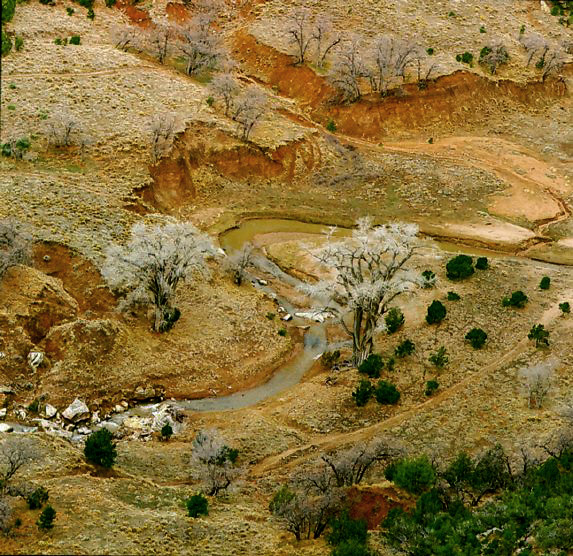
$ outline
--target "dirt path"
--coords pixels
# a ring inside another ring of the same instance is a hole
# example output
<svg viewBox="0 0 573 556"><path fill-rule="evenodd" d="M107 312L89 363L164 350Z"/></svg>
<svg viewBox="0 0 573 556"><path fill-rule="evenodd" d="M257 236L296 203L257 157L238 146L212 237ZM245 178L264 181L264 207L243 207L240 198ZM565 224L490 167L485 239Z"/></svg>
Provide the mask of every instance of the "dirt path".
<svg viewBox="0 0 573 556"><path fill-rule="evenodd" d="M465 390L467 386L476 381L482 381L490 377L498 370L524 352L530 344L530 340L524 337L500 358L491 363L440 394L422 403L379 423L350 432L316 436L308 443L265 458L250 470L251 477L256 477L264 475L279 466L283 468L300 464L301 460L306 460L316 456L317 450L324 451L333 450L350 443L366 442L376 435L387 432L393 428L402 424L410 418L424 412L430 411L440 406ZM547 326L561 314L557 302L544 312L538 322ZM573 296L573 289L563 293L564 299Z"/></svg>
<svg viewBox="0 0 573 556"><path fill-rule="evenodd" d="M155 65L144 64L146 65L127 66L106 70L101 70L82 72L61 72L39 73L7 73L5 76L6 79L11 78L26 78L30 77L34 78L49 77L76 77L80 76L84 77L106 75L112 75L118 73L137 71L144 69L157 71L158 67Z"/></svg>

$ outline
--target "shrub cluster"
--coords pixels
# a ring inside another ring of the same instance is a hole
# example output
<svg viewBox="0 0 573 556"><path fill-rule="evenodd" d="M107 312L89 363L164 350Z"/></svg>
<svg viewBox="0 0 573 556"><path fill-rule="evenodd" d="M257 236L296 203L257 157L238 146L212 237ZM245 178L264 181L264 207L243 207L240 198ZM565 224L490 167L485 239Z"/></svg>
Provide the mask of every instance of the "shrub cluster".
<svg viewBox="0 0 573 556"><path fill-rule="evenodd" d="M459 280L467 278L474 274L473 259L467 255L461 254L449 260L446 266L446 274L449 280Z"/></svg>
<svg viewBox="0 0 573 556"><path fill-rule="evenodd" d="M429 324L439 324L445 317L447 312L446 307L439 301L435 299L427 309L426 322Z"/></svg>
<svg viewBox="0 0 573 556"><path fill-rule="evenodd" d="M89 462L99 465L105 468L112 468L117 456L117 451L114 443L112 434L106 429L103 428L94 432L86 439L84 450L84 455Z"/></svg>
<svg viewBox="0 0 573 556"><path fill-rule="evenodd" d="M528 297L521 290L517 290L512 293L510 297L504 297L502 300L502 305L505 307L511 306L509 307L523 308L528 301Z"/></svg>
<svg viewBox="0 0 573 556"><path fill-rule="evenodd" d="M392 334L398 331L403 325L405 321L405 317L400 309L396 307L392 307L385 316L385 320L386 328L388 334Z"/></svg>
<svg viewBox="0 0 573 556"><path fill-rule="evenodd" d="M203 494L199 493L192 496L186 500L186 506L189 517L197 518L201 515L208 515L208 500Z"/></svg>

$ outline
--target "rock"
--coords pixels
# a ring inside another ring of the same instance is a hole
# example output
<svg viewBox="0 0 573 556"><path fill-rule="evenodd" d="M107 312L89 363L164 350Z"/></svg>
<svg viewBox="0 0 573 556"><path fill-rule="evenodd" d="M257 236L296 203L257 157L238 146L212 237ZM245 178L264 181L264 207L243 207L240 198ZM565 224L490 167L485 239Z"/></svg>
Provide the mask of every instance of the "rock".
<svg viewBox="0 0 573 556"><path fill-rule="evenodd" d="M263 286L267 286L268 285L268 281L263 279L258 279L258 283Z"/></svg>
<svg viewBox="0 0 573 556"><path fill-rule="evenodd" d="M159 386L160 387L154 387L149 385L145 386L142 385L137 387L133 395L133 399L140 401L144 401L152 399L160 398L164 393L164 388Z"/></svg>
<svg viewBox="0 0 573 556"><path fill-rule="evenodd" d="M152 422L151 418L143 418L135 416L127 417L123 423L124 427L135 431L142 432L145 428L149 429Z"/></svg>
<svg viewBox="0 0 573 556"><path fill-rule="evenodd" d="M88 419L90 417L90 413L89 409L86 404L82 401L76 398L68 408L63 412L62 416L66 419L75 423Z"/></svg>
<svg viewBox="0 0 573 556"><path fill-rule="evenodd" d="M0 423L0 433L6 433L14 431L12 426L5 423Z"/></svg>
<svg viewBox="0 0 573 556"><path fill-rule="evenodd" d="M87 435L91 434L91 429L87 427L81 427L77 429L77 432L78 434Z"/></svg>
<svg viewBox="0 0 573 556"><path fill-rule="evenodd" d="M49 419L53 418L57 413L57 409L53 406L50 404L46 404L44 408L44 409L43 413L46 418Z"/></svg>
<svg viewBox="0 0 573 556"><path fill-rule="evenodd" d="M97 411L96 411L92 414L91 419L92 424L98 424L101 420L99 416L99 412Z"/></svg>
<svg viewBox="0 0 573 556"><path fill-rule="evenodd" d="M5 418L7 414L7 408L3 408L1 409L0 410L0 419L5 419Z"/></svg>
<svg viewBox="0 0 573 556"><path fill-rule="evenodd" d="M33 369L34 373L40 365L41 365L44 360L44 353L42 352L34 351L30 351L27 358L29 366Z"/></svg>
<svg viewBox="0 0 573 556"><path fill-rule="evenodd" d="M125 412L126 408L122 405L118 404L114 406L114 412L118 413L122 413Z"/></svg>
<svg viewBox="0 0 573 556"><path fill-rule="evenodd" d="M123 401L119 403L126 409L130 408L129 407L129 405L127 401L123 400Z"/></svg>
<svg viewBox="0 0 573 556"><path fill-rule="evenodd" d="M120 427L118 424L110 421L107 421L99 423L98 428L102 428L108 430L110 433L114 434L117 432Z"/></svg>
<svg viewBox="0 0 573 556"><path fill-rule="evenodd" d="M0 385L0 394L5 394L7 395L14 394L14 390L13 389L9 387L4 385Z"/></svg>
<svg viewBox="0 0 573 556"><path fill-rule="evenodd" d="M68 294L64 288L61 280L48 276L36 269L18 264L7 271L0 285L0 312L4 310L13 317L17 324L23 327L33 342L37 342L46 336L52 327L67 321L75 319L80 309L75 299Z"/></svg>
<svg viewBox="0 0 573 556"><path fill-rule="evenodd" d="M14 412L15 416L19 419L24 420L27 418L27 413L25 409L21 408L17 408Z"/></svg>
<svg viewBox="0 0 573 556"><path fill-rule="evenodd" d="M282 318L283 321L288 321L292 320L293 317L292 316L290 313L288 313L283 317Z"/></svg>
<svg viewBox="0 0 573 556"><path fill-rule="evenodd" d="M118 335L122 329L121 325L115 321L106 319L89 320L79 319L73 322L62 324L52 328L45 339L42 345L51 358L59 360L72 358L84 365L97 362L100 358L113 350Z"/></svg>

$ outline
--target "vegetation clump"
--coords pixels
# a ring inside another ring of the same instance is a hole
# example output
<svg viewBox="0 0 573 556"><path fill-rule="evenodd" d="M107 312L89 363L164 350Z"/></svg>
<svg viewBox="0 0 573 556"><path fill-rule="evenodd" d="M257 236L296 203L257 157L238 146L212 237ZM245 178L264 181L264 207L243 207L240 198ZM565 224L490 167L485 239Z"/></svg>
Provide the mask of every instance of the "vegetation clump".
<svg viewBox="0 0 573 556"><path fill-rule="evenodd" d="M186 501L186 506L189 517L196 518L202 515L208 515L208 499L201 493L193 495L188 499Z"/></svg>
<svg viewBox="0 0 573 556"><path fill-rule="evenodd" d="M434 300L428 308L427 310L426 321L429 324L439 324L446 316L447 311L445 306L438 300Z"/></svg>
<svg viewBox="0 0 573 556"><path fill-rule="evenodd" d="M430 355L428 359L431 364L440 369L444 367L448 364L449 360L445 346L441 346L436 352Z"/></svg>
<svg viewBox="0 0 573 556"><path fill-rule="evenodd" d="M403 358L413 353L415 349L415 344L411 340L407 339L404 341L395 348L395 355L399 358Z"/></svg>
<svg viewBox="0 0 573 556"><path fill-rule="evenodd" d="M392 334L398 331L403 325L405 321L405 317L400 309L396 307L392 307L385 316L385 320L386 328L388 334Z"/></svg>
<svg viewBox="0 0 573 556"><path fill-rule="evenodd" d="M380 373L384 366L383 358L378 354L370 354L367 359L360 364L358 368L359 372L365 374L370 378L376 378L380 377Z"/></svg>
<svg viewBox="0 0 573 556"><path fill-rule="evenodd" d="M374 391L374 395L378 403L385 405L391 405L395 404L399 401L400 397L400 393L397 389L395 385L389 382L383 380L379 382Z"/></svg>
<svg viewBox="0 0 573 556"><path fill-rule="evenodd" d="M425 395L429 397L432 396L439 387L439 383L435 380L430 380L426 382L425 393Z"/></svg>
<svg viewBox="0 0 573 556"><path fill-rule="evenodd" d="M85 443L84 452L86 459L90 462L105 468L111 468L114 464L117 457L117 451L114 443L112 434L106 429L103 428L92 433L87 439Z"/></svg>
<svg viewBox="0 0 573 556"><path fill-rule="evenodd" d="M451 291L450 290L447 294L447 300L450 301L457 301L461 299L460 295L455 292Z"/></svg>
<svg viewBox="0 0 573 556"><path fill-rule="evenodd" d="M37 525L40 530L49 530L53 528L56 515L56 512L52 506L48 505L42 512L39 517L37 521Z"/></svg>
<svg viewBox="0 0 573 556"><path fill-rule="evenodd" d="M398 461L388 466L385 472L385 477L407 491L414 494L420 494L430 488L436 480L436 471L426 455L413 458L406 458Z"/></svg>
<svg viewBox="0 0 573 556"><path fill-rule="evenodd" d="M544 290L548 290L550 287L551 280L550 279L548 276L544 276L541 280L539 286L540 289Z"/></svg>
<svg viewBox="0 0 573 556"><path fill-rule="evenodd" d="M48 501L49 497L48 490L44 487L40 486L34 490L26 497L26 501L30 510L43 508L41 507Z"/></svg>
<svg viewBox="0 0 573 556"><path fill-rule="evenodd" d="M563 315L568 314L571 312L570 302L563 302L559 304L559 308L561 311Z"/></svg>
<svg viewBox="0 0 573 556"><path fill-rule="evenodd" d="M323 367L327 369L332 369L338 362L340 360L341 354L340 350L334 350L332 351L325 351L322 355L320 360Z"/></svg>
<svg viewBox="0 0 573 556"><path fill-rule="evenodd" d="M369 380L365 379L362 379L356 388L352 393L352 397L354 398L355 402L358 407L362 407L366 405L372 396L374 391L374 388Z"/></svg>
<svg viewBox="0 0 573 556"><path fill-rule="evenodd" d="M523 308L528 301L528 297L521 290L517 290L512 293L510 297L504 297L502 300L502 305L505 307L510 307Z"/></svg>
<svg viewBox="0 0 573 556"><path fill-rule="evenodd" d="M446 266L446 274L449 280L462 280L474 274L473 259L467 255L461 254L449 260Z"/></svg>
<svg viewBox="0 0 573 556"><path fill-rule="evenodd" d="M476 261L475 268L479 270L486 270L489 266L488 260L487 257L478 257Z"/></svg>
<svg viewBox="0 0 573 556"><path fill-rule="evenodd" d="M485 343L487 339L487 333L480 328L474 328L466 334L465 339L470 342L470 343L474 349L481 349Z"/></svg>
<svg viewBox="0 0 573 556"><path fill-rule="evenodd" d="M549 331L546 330L543 324L537 324L532 326L528 335L528 339L535 340L536 346L538 348L544 346L546 347L549 346Z"/></svg>

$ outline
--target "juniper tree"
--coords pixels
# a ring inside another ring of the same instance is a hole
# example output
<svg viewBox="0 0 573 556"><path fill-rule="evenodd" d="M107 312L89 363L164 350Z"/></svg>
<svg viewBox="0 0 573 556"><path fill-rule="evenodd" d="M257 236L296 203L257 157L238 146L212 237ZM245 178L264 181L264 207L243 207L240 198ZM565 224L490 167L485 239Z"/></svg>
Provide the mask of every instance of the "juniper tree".
<svg viewBox="0 0 573 556"><path fill-rule="evenodd" d="M131 239L126 246L112 245L107 249L105 262L102 269L102 275L109 285L124 298L119 308L127 308L141 306L151 306L154 310L153 331L162 332L169 330L179 316L179 311L173 305L178 284L195 274L204 278L209 274L205 260L214 251L209 238L190 224L176 222L163 225L146 225L142 223L135 224L132 228Z"/></svg>
<svg viewBox="0 0 573 556"><path fill-rule="evenodd" d="M323 308L336 316L347 333L351 336L353 344L352 362L358 367L373 351L373 335L384 327L382 320L392 301L401 294L411 290L413 286L419 284L419 278L415 273L407 271L406 266L416 249L418 227L410 224L398 223L373 227L369 218L361 218L350 239L333 240L333 229L327 236L327 244L314 253L315 258L331 271L329 277L302 287L304 291L323 303Z"/></svg>

